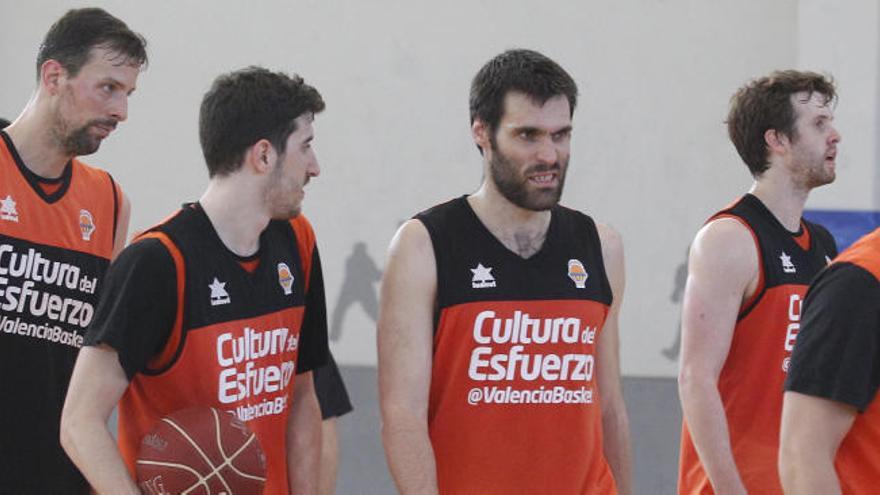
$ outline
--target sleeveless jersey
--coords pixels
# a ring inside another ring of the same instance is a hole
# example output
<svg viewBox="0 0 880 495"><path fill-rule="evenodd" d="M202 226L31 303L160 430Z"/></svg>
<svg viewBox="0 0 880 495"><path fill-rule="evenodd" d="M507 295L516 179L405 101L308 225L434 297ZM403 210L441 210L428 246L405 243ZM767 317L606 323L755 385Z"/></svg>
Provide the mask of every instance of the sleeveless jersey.
<svg viewBox="0 0 880 495"><path fill-rule="evenodd" d="M816 224L803 220L800 236L787 231L757 197L747 194L731 206L710 218L734 218L750 230L755 241L759 260L759 282L755 293L740 309L728 355L719 377L718 387L728 424L732 452L741 478L749 493L782 493L777 467L783 384L790 361L790 357L800 325L801 303L811 280L825 267L836 254L835 242L828 231ZM679 476L679 494L702 494L713 493L710 481L703 468L691 439L687 425L683 422Z"/></svg>
<svg viewBox="0 0 880 495"><path fill-rule="evenodd" d="M606 277L598 234L592 218L561 206L554 207L544 245L537 254L525 260L503 246L479 220L464 196L416 215L430 233L437 266L437 315L428 417L440 492L459 494L564 493L615 494L615 481L603 454L600 400L594 369L596 345L611 303L612 293Z"/></svg>
<svg viewBox="0 0 880 495"><path fill-rule="evenodd" d="M0 131L0 376L0 394L4 398L0 413L2 436L0 440L0 491L15 493L70 493L87 490L88 485L61 448L58 438L61 411L75 360L87 326L92 318L99 288L112 255L120 193L109 174L73 159L65 168L54 192L47 195L40 185L43 180L27 169L7 133Z"/></svg>
<svg viewBox="0 0 880 495"><path fill-rule="evenodd" d="M194 405L203 405L234 413L255 433L265 454L267 479L264 494L288 493L286 434L291 395L295 377L306 293L315 241L311 227L302 215L291 221L272 221L261 235L260 265L250 274L225 247L202 209L197 205L187 205L171 218L138 238L155 238L162 242L173 258L177 276L177 313L173 328L162 351L148 363L148 370L135 374L119 405L119 444L122 455L133 474L138 449L142 438L159 419L175 411Z"/></svg>

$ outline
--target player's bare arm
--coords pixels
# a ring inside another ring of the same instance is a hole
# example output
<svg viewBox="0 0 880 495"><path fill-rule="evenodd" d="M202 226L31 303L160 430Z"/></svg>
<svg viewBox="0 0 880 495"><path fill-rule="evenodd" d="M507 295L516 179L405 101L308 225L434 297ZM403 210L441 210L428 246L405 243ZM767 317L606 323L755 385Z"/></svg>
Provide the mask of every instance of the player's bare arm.
<svg viewBox="0 0 880 495"><path fill-rule="evenodd" d="M308 495L318 493L319 466L321 439L321 416L318 402L314 387L313 373L309 371L301 374L296 377L292 394L291 407L288 423L287 459L291 493Z"/></svg>
<svg viewBox="0 0 880 495"><path fill-rule="evenodd" d="M119 213L117 221L117 227L115 235L111 261L115 259L126 245L127 234L128 232L130 220L131 206L130 200L124 192L120 191L121 200Z"/></svg>
<svg viewBox="0 0 880 495"><path fill-rule="evenodd" d="M429 234L423 224L416 220L410 220L402 226L391 242L381 289L378 329L379 387L383 424L382 437L391 473L399 491L404 494L416 493L425 494L437 493L437 484L435 458L429 438L427 416L432 364L433 330L433 314L437 289L436 263Z"/></svg>
<svg viewBox="0 0 880 495"><path fill-rule="evenodd" d="M140 494L122 459L115 441L107 426L109 416L128 386L129 382L119 361L117 352L107 345L101 345L96 347L86 346L80 352L72 376L62 414L61 425L61 443L65 451L97 493L128 494Z"/></svg>
<svg viewBox="0 0 880 495"><path fill-rule="evenodd" d="M597 227L602 247L602 252L606 273L613 293L613 301L607 318L600 334L597 350L597 379L601 401L604 455L614 475L618 490L621 495L628 495L632 493L632 459L628 417L620 383L619 348L619 314L623 298L625 283L625 274L622 238L614 229L607 225L599 223Z"/></svg>
<svg viewBox="0 0 880 495"><path fill-rule="evenodd" d="M842 493L834 462L839 446L854 422L857 412L853 406L823 398L806 395L787 390L784 395L780 444L779 471L785 493L804 495L834 495Z"/></svg>
<svg viewBox="0 0 880 495"><path fill-rule="evenodd" d="M719 376L729 351L738 314L742 304L754 291L758 282L758 256L754 241L749 230L736 219L720 218L709 223L700 230L692 244L682 311L682 347L679 389L684 416L693 439L694 445L715 491L719 493L745 494L745 488L736 467L730 445L729 430L717 385Z"/></svg>

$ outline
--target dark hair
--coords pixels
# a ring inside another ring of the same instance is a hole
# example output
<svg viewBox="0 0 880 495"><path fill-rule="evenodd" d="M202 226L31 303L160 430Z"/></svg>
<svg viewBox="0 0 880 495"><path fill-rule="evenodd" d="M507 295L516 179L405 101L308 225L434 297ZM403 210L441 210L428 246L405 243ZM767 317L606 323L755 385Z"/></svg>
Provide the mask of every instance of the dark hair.
<svg viewBox="0 0 880 495"><path fill-rule="evenodd" d="M568 99L572 115L576 106L578 92L576 84L570 75L554 61L538 52L525 49L506 50L489 61L481 68L472 81L470 93L470 115L471 123L478 119L486 123L493 136L502 117L505 97L509 92L522 92L542 106L547 100L562 95Z"/></svg>
<svg viewBox="0 0 880 495"><path fill-rule="evenodd" d="M767 76L753 80L741 88L731 97L728 117L726 122L729 136L741 158L746 164L754 177L758 177L769 168L767 147L764 135L768 129L773 129L793 140L797 139L795 107L790 96L805 91L811 98L813 94L821 95L826 105L835 101L837 97L833 79L829 76L807 71L785 70L774 72Z"/></svg>
<svg viewBox="0 0 880 495"><path fill-rule="evenodd" d="M315 114L321 112L326 106L319 92L296 74L289 76L281 72L274 72L258 67L250 67L219 76L202 100L199 121L200 141L210 177L229 174L238 170L242 163L245 151L261 139L267 139L280 155L285 152L287 138L297 129L295 119L306 113Z"/></svg>
<svg viewBox="0 0 880 495"><path fill-rule="evenodd" d="M76 76L81 68L88 62L93 48L100 47L115 53L120 65L124 64L141 67L147 64L146 41L141 35L130 30L125 23L100 8L84 8L70 10L50 27L39 49L36 65L38 80L43 63L51 59L58 61L72 77Z"/></svg>
<svg viewBox="0 0 880 495"><path fill-rule="evenodd" d="M0 129L2 129L9 126L11 123L10 121L4 118L0 118Z"/></svg>

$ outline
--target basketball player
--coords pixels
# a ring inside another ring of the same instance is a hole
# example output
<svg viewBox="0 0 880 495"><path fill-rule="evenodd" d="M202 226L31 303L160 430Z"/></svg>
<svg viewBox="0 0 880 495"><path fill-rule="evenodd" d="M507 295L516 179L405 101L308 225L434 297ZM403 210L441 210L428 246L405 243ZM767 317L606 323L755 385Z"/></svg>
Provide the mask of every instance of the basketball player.
<svg viewBox="0 0 880 495"><path fill-rule="evenodd" d="M103 278L111 259L122 249L127 233L130 208L126 196L108 173L84 164L77 157L95 153L104 139L127 117L127 103L147 58L144 38L130 30L125 23L99 8L70 10L49 29L38 52L36 64L36 87L28 103L13 123L0 125L0 228L0 364L0 430L0 493L82 493L89 487L58 443L59 424L64 398L74 363L103 286Z"/></svg>
<svg viewBox="0 0 880 495"><path fill-rule="evenodd" d="M782 492L776 467L782 397L781 390L799 325L802 299L809 283L837 252L834 240L825 229L802 219L802 212L810 190L834 181L836 149L841 137L833 126L832 106L837 94L831 80L818 74L788 70L774 73L747 83L732 96L727 123L729 136L755 180L749 192L709 219L696 236L691 248L683 305L682 326L683 338L679 388L684 415L679 474L679 494L752 493L772 494Z"/></svg>
<svg viewBox="0 0 880 495"><path fill-rule="evenodd" d="M382 286L378 331L380 395L385 449L393 477L401 493L631 493L631 460L627 417L619 383L618 316L624 284L622 243L617 232L581 213L558 205L569 161L571 122L577 95L576 83L556 62L531 50L510 50L495 57L480 70L472 82L470 100L473 139L483 156L484 181L476 192L428 209L402 225L392 242Z"/></svg>
<svg viewBox="0 0 880 495"><path fill-rule="evenodd" d="M812 284L804 302L802 328L793 353L790 372L786 381L782 417L780 453L780 475L786 492L800 494L860 494L876 492L880 473L880 457L876 454L880 441L880 401L876 400L880 377L877 372L880 367L880 228L864 237L841 254Z"/></svg>
<svg viewBox="0 0 880 495"><path fill-rule="evenodd" d="M138 238L110 268L102 298L75 368L62 420L62 444L98 493L138 493L132 476L140 440L156 421L172 412L195 405L210 406L235 413L255 433L267 458L266 493L316 493L320 442L320 414L310 371L327 361L327 336L322 273L313 230L300 211L306 183L320 172L312 147L314 115L325 108L320 94L300 78L253 67L220 76L203 99L200 114L200 137L210 179L205 194ZM115 448L105 420L119 401L119 451Z"/></svg>

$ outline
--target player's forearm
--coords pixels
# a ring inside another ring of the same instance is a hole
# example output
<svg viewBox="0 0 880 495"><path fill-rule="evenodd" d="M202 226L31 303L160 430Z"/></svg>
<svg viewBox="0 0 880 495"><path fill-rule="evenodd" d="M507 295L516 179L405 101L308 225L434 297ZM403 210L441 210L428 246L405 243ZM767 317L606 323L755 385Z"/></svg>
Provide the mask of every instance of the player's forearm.
<svg viewBox="0 0 880 495"><path fill-rule="evenodd" d="M79 418L65 413L61 423L61 443L65 451L91 485L95 493L132 494L140 494L140 491L131 477L119 453L115 442L104 421L99 418Z"/></svg>
<svg viewBox="0 0 880 495"><path fill-rule="evenodd" d="M622 495L630 495L632 491L632 459L628 418L625 408L621 405L617 405L602 411L603 437L603 451L616 482L618 493Z"/></svg>
<svg viewBox="0 0 880 495"><path fill-rule="evenodd" d="M745 489L737 469L731 448L728 426L725 413L715 381L684 372L679 376L679 388L683 412L694 445L704 468L716 493L745 495Z"/></svg>
<svg viewBox="0 0 880 495"><path fill-rule="evenodd" d="M318 483L320 470L321 420L319 405L313 393L294 400L289 421L288 450L288 462L291 493L298 495L310 495L318 493Z"/></svg>
<svg viewBox="0 0 880 495"><path fill-rule="evenodd" d="M428 433L427 424L423 421L398 416L385 412L382 435L388 462L391 473L399 492L403 495L414 494L422 494L429 495L438 493L435 458Z"/></svg>

